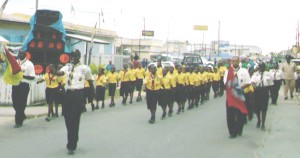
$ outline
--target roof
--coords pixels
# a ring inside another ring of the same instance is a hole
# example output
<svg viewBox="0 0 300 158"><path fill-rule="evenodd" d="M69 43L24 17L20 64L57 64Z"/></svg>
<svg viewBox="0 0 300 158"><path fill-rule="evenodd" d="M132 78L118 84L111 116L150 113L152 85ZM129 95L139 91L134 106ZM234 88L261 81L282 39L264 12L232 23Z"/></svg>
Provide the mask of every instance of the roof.
<svg viewBox="0 0 300 158"><path fill-rule="evenodd" d="M72 38L85 41L87 42L91 42L92 41L91 37L84 36L80 35L68 34L66 34L66 36ZM94 38L94 43L103 44L109 44L111 43L103 40L102 40Z"/></svg>

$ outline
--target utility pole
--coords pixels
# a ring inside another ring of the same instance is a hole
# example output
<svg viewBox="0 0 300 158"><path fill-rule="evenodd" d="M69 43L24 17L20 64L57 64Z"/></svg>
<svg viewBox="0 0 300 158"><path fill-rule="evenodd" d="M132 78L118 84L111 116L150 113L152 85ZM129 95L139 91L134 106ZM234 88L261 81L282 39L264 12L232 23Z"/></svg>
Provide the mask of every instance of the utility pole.
<svg viewBox="0 0 300 158"><path fill-rule="evenodd" d="M220 49L219 51L220 47L220 20L218 23L218 55L219 57Z"/></svg>
<svg viewBox="0 0 300 158"><path fill-rule="evenodd" d="M35 9L37 12L38 8L38 0L36 0L36 5Z"/></svg>

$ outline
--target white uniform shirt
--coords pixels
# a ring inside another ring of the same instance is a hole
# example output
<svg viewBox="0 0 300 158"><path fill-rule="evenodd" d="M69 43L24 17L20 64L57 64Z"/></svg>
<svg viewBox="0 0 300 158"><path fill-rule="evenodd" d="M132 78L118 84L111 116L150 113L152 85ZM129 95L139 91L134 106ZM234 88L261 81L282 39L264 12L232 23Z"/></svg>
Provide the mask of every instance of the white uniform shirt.
<svg viewBox="0 0 300 158"><path fill-rule="evenodd" d="M254 83L255 87L263 87L272 86L273 84L273 78L271 73L267 71L266 70L263 74L263 77L260 71L258 71L254 73L251 78L251 82Z"/></svg>
<svg viewBox="0 0 300 158"><path fill-rule="evenodd" d="M17 61L19 64L23 73L23 76L28 76L33 77L37 76L35 74L34 66L32 62L26 59L22 60L19 60ZM31 84L31 80L29 80L24 78L20 81L23 82Z"/></svg>
<svg viewBox="0 0 300 158"><path fill-rule="evenodd" d="M84 85L86 80L92 80L93 77L90 68L87 66L79 63L75 65L74 70L73 68L73 64L68 64L61 68L61 72L62 71L66 74L67 78L67 82L65 86L65 88L66 90L71 89L84 89Z"/></svg>
<svg viewBox="0 0 300 158"><path fill-rule="evenodd" d="M280 80L284 79L284 78L282 70L279 69L275 70L277 69L274 69L270 70L271 75L273 76L273 80Z"/></svg>
<svg viewBox="0 0 300 158"><path fill-rule="evenodd" d="M240 69L235 72L236 73L237 73L238 80L239 84L239 86L242 86L246 84L250 84L251 82L249 73L247 69L243 68L238 68ZM225 85L227 81L228 71L228 70L226 70L224 76L223 80L224 82Z"/></svg>

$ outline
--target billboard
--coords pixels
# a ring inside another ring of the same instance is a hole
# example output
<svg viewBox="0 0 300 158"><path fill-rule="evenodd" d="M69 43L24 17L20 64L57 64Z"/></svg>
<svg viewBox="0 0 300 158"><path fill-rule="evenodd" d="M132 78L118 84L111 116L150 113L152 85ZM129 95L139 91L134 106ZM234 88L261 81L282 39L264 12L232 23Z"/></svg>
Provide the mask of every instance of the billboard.
<svg viewBox="0 0 300 158"><path fill-rule="evenodd" d="M194 25L193 28L195 30L205 30L203 31L208 30L208 26L206 25Z"/></svg>
<svg viewBox="0 0 300 158"><path fill-rule="evenodd" d="M154 34L154 31L150 31L144 30L142 32L142 36L152 36L153 38Z"/></svg>

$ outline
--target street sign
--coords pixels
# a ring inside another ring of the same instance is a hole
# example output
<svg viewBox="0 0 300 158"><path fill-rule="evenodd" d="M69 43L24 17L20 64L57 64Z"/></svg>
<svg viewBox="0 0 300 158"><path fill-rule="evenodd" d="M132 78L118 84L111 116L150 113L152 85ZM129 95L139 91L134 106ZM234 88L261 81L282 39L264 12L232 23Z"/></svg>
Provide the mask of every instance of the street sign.
<svg viewBox="0 0 300 158"><path fill-rule="evenodd" d="M208 30L208 26L206 25L194 25L193 29L196 30Z"/></svg>
<svg viewBox="0 0 300 158"><path fill-rule="evenodd" d="M144 30L142 32L142 36L152 36L153 38L154 34L154 31L150 31Z"/></svg>

